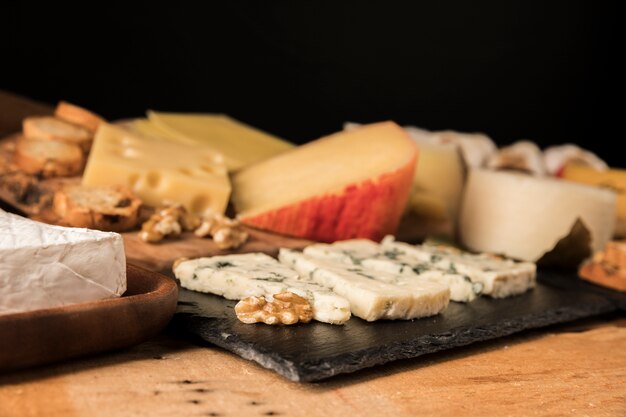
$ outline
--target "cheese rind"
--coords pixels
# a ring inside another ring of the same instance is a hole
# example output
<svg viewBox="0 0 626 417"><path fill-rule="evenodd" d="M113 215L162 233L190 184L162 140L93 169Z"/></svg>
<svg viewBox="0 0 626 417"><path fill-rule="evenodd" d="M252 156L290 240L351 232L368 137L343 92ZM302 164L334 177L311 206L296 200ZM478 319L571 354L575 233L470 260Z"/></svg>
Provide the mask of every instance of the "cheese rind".
<svg viewBox="0 0 626 417"><path fill-rule="evenodd" d="M350 318L350 308L347 300L323 287L311 282L301 279L297 272L264 254L256 253L199 258L180 262L174 266L174 274L180 280L183 287L192 290L219 295L232 300L238 300L251 296L264 296L270 298L275 294L287 291L292 292L308 300L312 305L315 320L333 324L342 324Z"/></svg>
<svg viewBox="0 0 626 417"><path fill-rule="evenodd" d="M414 282L427 282L436 283L448 287L450 291L450 300L460 302L468 302L473 300L482 292L483 284L479 282L472 282L469 277L431 265L430 261L420 259L394 249L385 248L372 241L360 239L336 242L332 244L315 244L304 248L303 253L314 258L327 260L352 265L361 266L365 269L373 272L374 277L397 285L406 286Z"/></svg>
<svg viewBox="0 0 626 417"><path fill-rule="evenodd" d="M208 209L220 213L225 212L231 190L227 172L222 156L206 146L181 144L156 137L148 137L135 134L125 129L107 124L102 124L98 129L82 180L83 185L99 186L112 185L121 185L130 188L146 205L159 206L166 200L173 200L183 204L189 211L200 215Z"/></svg>
<svg viewBox="0 0 626 417"><path fill-rule="evenodd" d="M433 267L446 271L454 271L459 274L469 277L471 281L481 283L483 293L495 298L501 298L523 293L535 286L536 278L536 264L529 262L519 262L486 254L473 254L448 247L423 245L412 245L400 242L396 242L392 236L387 236L380 244L386 250L393 251L399 256L409 256L427 263Z"/></svg>
<svg viewBox="0 0 626 417"><path fill-rule="evenodd" d="M329 261L313 258L302 253L287 249L281 249L279 253L279 261L293 268L301 275L319 284L348 299L352 313L356 316L368 321L373 321L381 319L411 319L431 316L440 313L449 303L449 291L447 287L438 284L413 280L406 282L396 275L370 271L355 265L344 265Z"/></svg>
<svg viewBox="0 0 626 417"><path fill-rule="evenodd" d="M223 155L229 171L236 171L254 163L269 158L294 147L291 143L245 124L222 114L196 114L168 113L148 111L148 120L153 127L172 139L188 143L205 145L214 149ZM147 127L143 125L139 129Z"/></svg>
<svg viewBox="0 0 626 417"><path fill-rule="evenodd" d="M539 178L517 173L498 171L474 170L470 173L464 196L460 220L460 233L462 243L470 249L476 251L502 254L512 258L535 262L554 248L557 242L568 235L579 219L591 233L590 254L603 248L604 244L611 239L614 232L616 195L611 191L550 178Z"/></svg>
<svg viewBox="0 0 626 417"><path fill-rule="evenodd" d="M34 310L121 296L126 289L126 268L123 241L119 234L83 229L47 225L4 212L0 210L0 314Z"/></svg>

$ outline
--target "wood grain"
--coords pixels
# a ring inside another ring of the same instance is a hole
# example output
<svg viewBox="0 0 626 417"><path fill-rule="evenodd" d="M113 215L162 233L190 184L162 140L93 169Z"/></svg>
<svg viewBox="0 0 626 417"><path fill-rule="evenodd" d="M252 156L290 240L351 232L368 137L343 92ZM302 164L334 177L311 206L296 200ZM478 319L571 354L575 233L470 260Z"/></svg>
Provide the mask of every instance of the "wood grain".
<svg viewBox="0 0 626 417"><path fill-rule="evenodd" d="M460 416L464 415L501 416L624 416L626 409L626 337L626 320L622 319L606 324L598 321L572 327L554 328L548 334L535 332L418 359L404 361L317 384L299 384L290 382L245 360L212 347L197 347L182 339L168 335L115 354L0 377L0 415L4 417L21 416L169 416L178 415L201 416L366 416Z"/></svg>
<svg viewBox="0 0 626 417"><path fill-rule="evenodd" d="M21 368L129 346L139 343L155 335L165 327L173 315L176 308L178 296L177 286L173 280L156 273L131 265L127 265L127 290L123 297L14 314L0 315L0 370Z"/></svg>

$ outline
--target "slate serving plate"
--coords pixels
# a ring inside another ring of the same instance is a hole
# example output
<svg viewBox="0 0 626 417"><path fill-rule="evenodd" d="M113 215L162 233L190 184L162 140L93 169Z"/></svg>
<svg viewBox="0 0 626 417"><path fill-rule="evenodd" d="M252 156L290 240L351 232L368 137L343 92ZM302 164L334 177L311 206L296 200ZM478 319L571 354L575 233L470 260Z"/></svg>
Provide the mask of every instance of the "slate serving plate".
<svg viewBox="0 0 626 417"><path fill-rule="evenodd" d="M575 320L610 312L616 309L615 304L601 295L575 289L569 290L538 283L535 289L521 296L498 300L482 297L468 304L453 303L441 314L434 317L410 321L382 321L369 323L354 317L341 327L315 322L303 325L275 327L261 324L247 325L238 321L232 309L236 303L219 297L180 289L178 310L174 317L174 325L196 336L274 371L293 381L316 381L401 359L417 357L421 355L509 335L521 331ZM544 274L540 272L539 278L542 282Z"/></svg>
<svg viewBox="0 0 626 417"><path fill-rule="evenodd" d="M127 291L122 297L15 314L0 315L0 371L4 371L44 364L71 358L130 346L141 342L155 335L167 325L176 310L178 291L175 281L163 275L129 264L127 268Z"/></svg>

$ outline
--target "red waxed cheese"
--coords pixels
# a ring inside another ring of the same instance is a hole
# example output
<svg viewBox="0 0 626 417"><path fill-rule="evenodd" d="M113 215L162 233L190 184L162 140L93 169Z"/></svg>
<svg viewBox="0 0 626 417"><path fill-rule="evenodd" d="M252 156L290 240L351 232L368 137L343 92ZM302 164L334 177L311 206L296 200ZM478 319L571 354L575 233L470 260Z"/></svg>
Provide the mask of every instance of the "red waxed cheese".
<svg viewBox="0 0 626 417"><path fill-rule="evenodd" d="M251 226L283 234L327 242L355 238L381 239L385 235L395 232L408 199L418 155L418 151L414 143L400 127L391 121L363 126L355 130L340 132L320 139L251 166L236 174L233 179L233 202L242 222Z"/></svg>

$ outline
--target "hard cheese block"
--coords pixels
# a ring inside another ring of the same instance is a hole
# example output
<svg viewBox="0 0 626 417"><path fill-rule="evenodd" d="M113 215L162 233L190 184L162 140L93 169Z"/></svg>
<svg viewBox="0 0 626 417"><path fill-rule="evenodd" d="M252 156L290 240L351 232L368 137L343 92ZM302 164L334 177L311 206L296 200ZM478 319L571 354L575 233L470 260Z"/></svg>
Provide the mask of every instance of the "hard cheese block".
<svg viewBox="0 0 626 417"><path fill-rule="evenodd" d="M580 242L587 248L584 255L589 256L594 252L602 249L607 241L612 237L614 228L616 195L611 191L550 178L538 178L523 174L499 171L474 170L470 172L464 196L460 220L460 233L462 242L469 248L476 251L503 254L512 258L536 262L547 253L552 251L559 241L568 237L576 224L580 224L590 233L591 242ZM568 246L576 245L577 241L568 241Z"/></svg>
<svg viewBox="0 0 626 417"><path fill-rule="evenodd" d="M221 213L225 211L229 198L231 189L226 168L220 154L205 146L184 144L158 138L139 135L120 127L104 124L98 129L82 180L84 185L100 186L105 185L123 185L133 190L147 205L158 206L165 200L173 200L182 204L193 213L201 214L208 209Z"/></svg>
<svg viewBox="0 0 626 417"><path fill-rule="evenodd" d="M312 142L247 168L236 174L233 179L233 201L242 223L288 235L323 241L333 241L359 237L377 240L386 234L395 232L408 199L418 154L416 146L402 129L393 122L382 122L335 134Z"/></svg>
<svg viewBox="0 0 626 417"><path fill-rule="evenodd" d="M0 210L0 314L11 313L40 309L121 296L126 291L126 265L122 238L119 234L83 229L54 226L32 221Z"/></svg>
<svg viewBox="0 0 626 417"><path fill-rule="evenodd" d="M394 274L389 274L382 272L372 272L358 266L349 266L326 260L314 258L299 252L282 248L279 253L279 261L293 268L301 275L319 284L348 299L352 314L367 321L373 321L381 319L411 319L431 316L439 313L447 307L450 293L447 287L439 284L414 280L407 280Z"/></svg>
<svg viewBox="0 0 626 417"><path fill-rule="evenodd" d="M237 300L252 296L263 296L270 297L276 294L287 291L297 294L310 301L315 320L333 324L342 324L350 318L350 304L346 299L313 282L301 280L297 272L265 254L252 253L248 254L229 255L187 260L177 263L174 267L175 276L180 280L183 287L191 290L220 295L232 300Z"/></svg>
<svg viewBox="0 0 626 417"><path fill-rule="evenodd" d="M469 277L453 272L450 268L444 269L438 268L429 260L424 260L417 257L413 257L402 251L386 248L372 241L363 239L356 239L336 242L332 244L315 244L307 247L302 251L305 255L319 259L324 259L351 265L360 266L374 272L374 277L382 277L390 274L395 278L385 281L405 285L412 282L432 282L446 286L450 291L450 300L460 302L466 302L474 300L482 291L483 284L471 281ZM379 271L385 275L378 275Z"/></svg>
<svg viewBox="0 0 626 417"><path fill-rule="evenodd" d="M226 165L229 171L235 171L254 163L271 157L289 149L293 148L293 144L249 126L222 114L192 114L168 113L148 111L148 119L152 126L139 125L138 129L147 128L153 132L160 131L174 139L193 144L197 143L207 145L224 155Z"/></svg>
<svg viewBox="0 0 626 417"><path fill-rule="evenodd" d="M617 193L617 211L616 213L617 219L615 235L619 237L626 237L626 170L622 169L618 169L598 170L592 167L574 163L572 164L567 164L564 168L561 175L564 179L590 185L611 189Z"/></svg>

